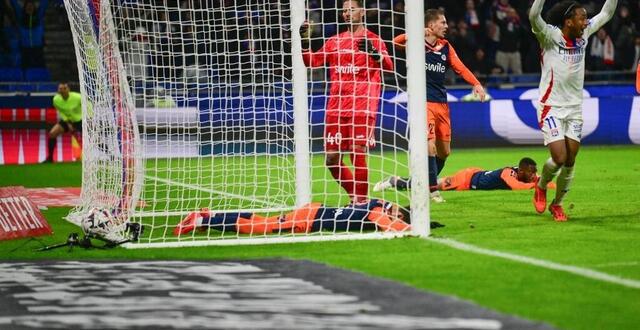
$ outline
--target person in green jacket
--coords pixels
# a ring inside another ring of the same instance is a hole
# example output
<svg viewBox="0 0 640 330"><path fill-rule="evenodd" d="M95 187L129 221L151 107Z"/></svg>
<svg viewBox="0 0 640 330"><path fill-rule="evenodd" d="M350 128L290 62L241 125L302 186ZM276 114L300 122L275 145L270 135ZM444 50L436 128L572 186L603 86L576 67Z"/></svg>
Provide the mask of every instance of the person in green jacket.
<svg viewBox="0 0 640 330"><path fill-rule="evenodd" d="M53 154L57 141L57 137L62 134L68 132L73 134L81 145L82 137L82 100L80 93L70 91L70 89L67 83L60 83L58 87L58 92L53 98L53 106L58 111L60 118L59 122L54 125L49 132L48 147L48 153L45 162L53 162Z"/></svg>

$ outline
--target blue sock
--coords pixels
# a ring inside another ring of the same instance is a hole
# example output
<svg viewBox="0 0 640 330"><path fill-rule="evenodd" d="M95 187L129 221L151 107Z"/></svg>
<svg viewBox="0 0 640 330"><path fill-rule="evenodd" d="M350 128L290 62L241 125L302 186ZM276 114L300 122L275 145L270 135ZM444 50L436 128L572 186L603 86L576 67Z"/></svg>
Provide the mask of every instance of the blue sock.
<svg viewBox="0 0 640 330"><path fill-rule="evenodd" d="M429 164L429 185L430 187L437 186L438 165L436 159L438 157L433 156L429 156L428 158Z"/></svg>
<svg viewBox="0 0 640 330"><path fill-rule="evenodd" d="M437 175L439 176L444 167L446 161L446 157L445 159L442 159L436 156L436 162L438 170L437 171Z"/></svg>

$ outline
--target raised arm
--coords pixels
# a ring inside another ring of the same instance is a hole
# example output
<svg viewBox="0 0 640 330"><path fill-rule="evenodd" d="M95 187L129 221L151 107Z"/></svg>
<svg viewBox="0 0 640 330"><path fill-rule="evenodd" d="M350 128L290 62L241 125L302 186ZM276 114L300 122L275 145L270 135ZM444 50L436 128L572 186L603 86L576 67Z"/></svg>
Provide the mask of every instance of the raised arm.
<svg viewBox="0 0 640 330"><path fill-rule="evenodd" d="M323 45L321 49L316 52L313 52L310 46L311 40L311 31L310 27L309 22L304 22L300 27L299 32L301 39L301 44L303 61L307 67L316 67L323 66L327 61L327 46L333 41L330 39Z"/></svg>
<svg viewBox="0 0 640 330"><path fill-rule="evenodd" d="M588 36L592 35L608 22L613 16L615 12L617 5L618 0L607 0L603 6L599 14L590 19L589 24L587 28L587 32Z"/></svg>
<svg viewBox="0 0 640 330"><path fill-rule="evenodd" d="M400 50L405 50L406 48L406 43L407 41L406 34L400 34L394 38L392 44L393 42L394 47L395 47Z"/></svg>
<svg viewBox="0 0 640 330"><path fill-rule="evenodd" d="M534 34L536 34L543 31L544 27L546 26L546 22L542 18L541 14L544 4L544 0L535 0L530 9L529 18Z"/></svg>

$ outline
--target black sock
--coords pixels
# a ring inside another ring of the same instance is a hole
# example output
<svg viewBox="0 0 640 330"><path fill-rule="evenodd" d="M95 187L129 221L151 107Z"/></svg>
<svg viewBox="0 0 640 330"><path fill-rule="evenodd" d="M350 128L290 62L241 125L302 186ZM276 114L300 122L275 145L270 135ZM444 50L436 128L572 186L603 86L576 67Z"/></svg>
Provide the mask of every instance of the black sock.
<svg viewBox="0 0 640 330"><path fill-rule="evenodd" d="M53 152L57 142L57 139L53 138L49 138L48 141L48 150L47 159L49 160L53 160Z"/></svg>
<svg viewBox="0 0 640 330"><path fill-rule="evenodd" d="M439 176L441 172L444 167L446 161L446 157L445 159L442 159L436 156L436 162L438 170L437 171L437 175Z"/></svg>
<svg viewBox="0 0 640 330"><path fill-rule="evenodd" d="M430 187L437 186L437 182L438 166L436 161L437 157L433 156L429 156L428 158L429 164L428 162L429 168L429 185Z"/></svg>
<svg viewBox="0 0 640 330"><path fill-rule="evenodd" d="M411 182L410 178L398 178L395 184L395 188L398 190L404 190L411 189Z"/></svg>

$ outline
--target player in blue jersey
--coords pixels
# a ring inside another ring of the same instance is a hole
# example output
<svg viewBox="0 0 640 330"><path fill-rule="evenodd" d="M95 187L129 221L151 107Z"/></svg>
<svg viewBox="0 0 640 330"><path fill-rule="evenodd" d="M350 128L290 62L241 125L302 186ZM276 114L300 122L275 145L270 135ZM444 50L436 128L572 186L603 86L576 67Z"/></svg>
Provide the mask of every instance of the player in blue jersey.
<svg viewBox="0 0 640 330"><path fill-rule="evenodd" d="M445 38L448 28L447 21L443 11L438 9L430 9L425 12L425 38L427 86L427 107L429 155L429 184L432 191L432 200L439 203L444 201L437 191L437 177L444 167L445 162L451 151L450 145L451 141L451 127L445 82L446 71L451 68L468 83L473 86L473 91L478 97L480 101L484 101L486 94L481 84L473 74L461 61L453 47ZM394 38L393 42L396 47L401 49L405 47L407 39L404 33Z"/></svg>
<svg viewBox="0 0 640 330"><path fill-rule="evenodd" d="M345 207L326 207L319 203L311 203L289 213L267 217L251 213L212 213L206 209L199 212L193 212L180 222L173 232L177 236L186 235L196 229L211 229L234 232L244 234L261 235L273 233L306 233L324 230L333 231L348 231L379 230L385 232L404 232L410 230L410 216L407 209L399 207L395 204L378 199L372 199L364 202L351 204ZM431 227L435 228L444 226L436 222L431 222Z"/></svg>
<svg viewBox="0 0 640 330"><path fill-rule="evenodd" d="M537 172L537 164L533 159L526 157L521 159L517 167L513 166L505 167L491 171L487 171L481 168L472 167L461 170L450 176L445 177L438 180L438 189L443 191L454 190L495 190L499 189L516 190L533 189L538 179ZM408 178L392 177L376 185L376 187L383 183L388 183L378 190L393 188L400 190L410 189L410 181ZM550 185L552 189L556 185Z"/></svg>

